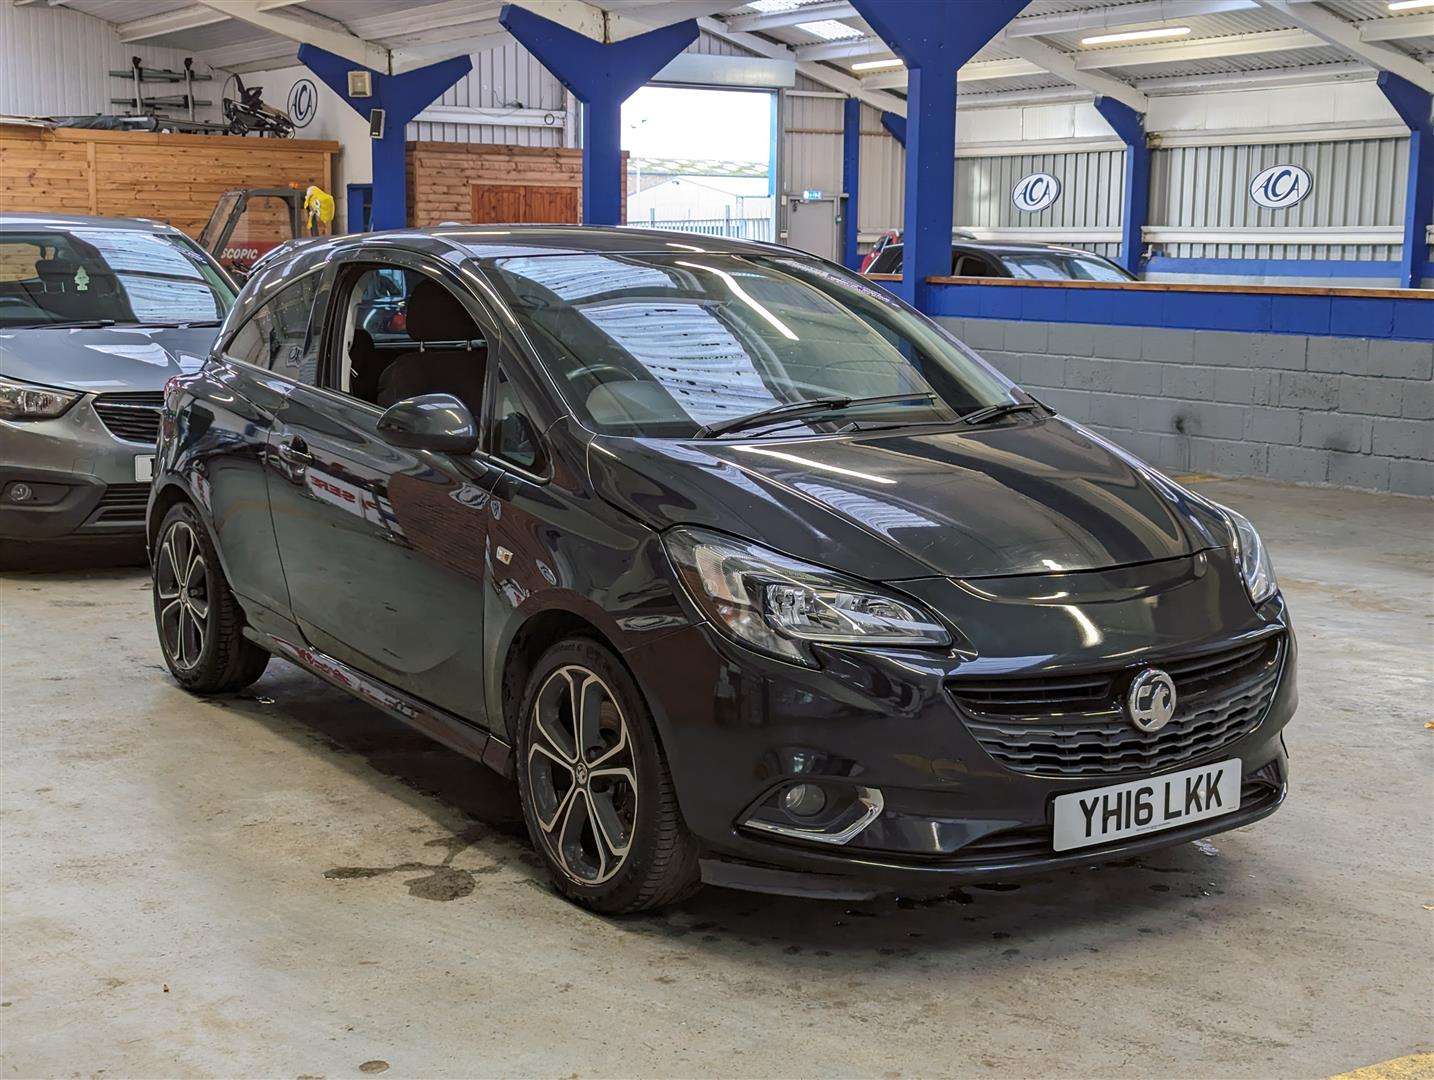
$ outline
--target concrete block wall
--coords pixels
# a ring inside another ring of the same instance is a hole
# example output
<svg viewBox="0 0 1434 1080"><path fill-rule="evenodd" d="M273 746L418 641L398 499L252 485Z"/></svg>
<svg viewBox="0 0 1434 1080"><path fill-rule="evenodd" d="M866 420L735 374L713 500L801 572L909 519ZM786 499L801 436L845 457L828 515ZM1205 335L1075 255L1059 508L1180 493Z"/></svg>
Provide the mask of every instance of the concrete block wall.
<svg viewBox="0 0 1434 1080"><path fill-rule="evenodd" d="M1246 476L1428 496L1434 495L1434 342L973 318L941 317L938 321L1012 379L1063 414L1098 431L1164 471Z"/></svg>

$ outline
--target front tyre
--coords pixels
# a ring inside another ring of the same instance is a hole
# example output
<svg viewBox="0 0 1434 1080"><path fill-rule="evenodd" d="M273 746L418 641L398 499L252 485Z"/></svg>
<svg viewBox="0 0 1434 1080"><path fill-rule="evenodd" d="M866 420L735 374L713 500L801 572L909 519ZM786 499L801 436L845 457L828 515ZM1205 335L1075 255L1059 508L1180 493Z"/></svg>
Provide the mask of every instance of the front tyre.
<svg viewBox="0 0 1434 1080"><path fill-rule="evenodd" d="M270 654L242 636L243 614L221 570L215 549L193 506L182 502L171 507L161 524L155 549L152 592L156 625L164 658L174 678L187 689L199 693L222 693L240 690L257 680L266 668Z"/></svg>
<svg viewBox="0 0 1434 1080"><path fill-rule="evenodd" d="M680 817L673 784L648 707L627 671L610 651L592 640L575 638L559 643L546 652L530 675L520 716L516 770L526 825L560 892L593 911L618 914L659 908L684 898L698 887L697 847Z"/></svg>

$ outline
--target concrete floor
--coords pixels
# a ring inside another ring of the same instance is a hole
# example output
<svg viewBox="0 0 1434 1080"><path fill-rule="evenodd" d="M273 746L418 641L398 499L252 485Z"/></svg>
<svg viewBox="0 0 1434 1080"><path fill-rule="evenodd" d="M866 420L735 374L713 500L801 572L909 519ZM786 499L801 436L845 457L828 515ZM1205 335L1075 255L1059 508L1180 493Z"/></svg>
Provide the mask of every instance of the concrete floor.
<svg viewBox="0 0 1434 1080"><path fill-rule="evenodd" d="M1431 843L1434 502L1242 482L1204 482L1199 489L1247 511L1264 532L1300 625L1303 707L1287 734L1295 776L1288 806L1261 824L1149 859L965 892L928 906L893 899L857 905L777 899L711 889L663 916L604 921L565 904L548 889L522 834L512 788L490 774L278 661L243 698L202 702L179 691L160 666L143 569L4 574L0 581L3 628L3 1068L5 1075L424 1075L884 1075L1318 1076L1434 1048Z"/></svg>

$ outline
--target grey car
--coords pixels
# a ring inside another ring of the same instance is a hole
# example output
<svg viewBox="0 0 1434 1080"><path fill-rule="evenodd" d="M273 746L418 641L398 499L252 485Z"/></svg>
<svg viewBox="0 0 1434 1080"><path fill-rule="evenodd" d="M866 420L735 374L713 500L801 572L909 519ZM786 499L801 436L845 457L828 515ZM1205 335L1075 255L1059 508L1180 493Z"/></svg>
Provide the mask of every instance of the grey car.
<svg viewBox="0 0 1434 1080"><path fill-rule="evenodd" d="M170 378L199 369L237 292L232 281L210 256L178 229L153 221L11 213L0 214L0 541L142 535L164 387Z"/></svg>

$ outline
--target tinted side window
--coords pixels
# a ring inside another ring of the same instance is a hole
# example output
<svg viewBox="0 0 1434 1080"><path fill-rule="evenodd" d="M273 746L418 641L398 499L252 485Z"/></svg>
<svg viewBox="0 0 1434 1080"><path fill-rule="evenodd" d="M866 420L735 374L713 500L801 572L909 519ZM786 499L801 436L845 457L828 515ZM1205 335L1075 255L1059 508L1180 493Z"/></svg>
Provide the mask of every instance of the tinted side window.
<svg viewBox="0 0 1434 1080"><path fill-rule="evenodd" d="M305 356L313 351L309 348L309 321L321 275L315 272L287 287L255 311L229 342L226 352L231 357L291 378L300 379L305 375ZM307 374L312 378L311 362Z"/></svg>
<svg viewBox="0 0 1434 1080"><path fill-rule="evenodd" d="M902 261L903 245L889 245L881 251L868 269L868 273L899 273L902 269Z"/></svg>
<svg viewBox="0 0 1434 1080"><path fill-rule="evenodd" d="M498 371L493 414L495 418L493 440L493 451L496 456L531 473L542 473L546 467L546 462L531 411L523 402L506 371L501 366Z"/></svg>

